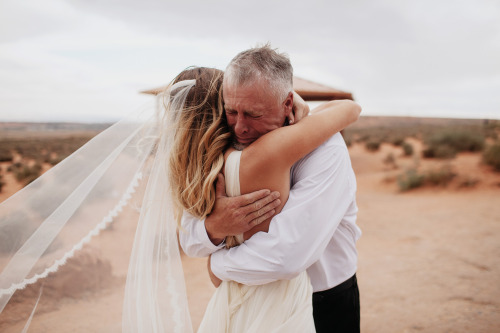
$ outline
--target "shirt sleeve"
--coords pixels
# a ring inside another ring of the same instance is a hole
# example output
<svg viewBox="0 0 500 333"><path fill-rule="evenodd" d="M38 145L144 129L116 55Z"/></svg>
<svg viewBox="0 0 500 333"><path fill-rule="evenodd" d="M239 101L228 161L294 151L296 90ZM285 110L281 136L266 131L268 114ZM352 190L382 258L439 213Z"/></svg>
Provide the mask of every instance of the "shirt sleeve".
<svg viewBox="0 0 500 333"><path fill-rule="evenodd" d="M214 245L210 240L206 231L204 221L197 218L186 212L184 212L181 222L181 227L179 231L179 242L184 252L191 257L206 257L223 247L225 243L223 242L218 245Z"/></svg>
<svg viewBox="0 0 500 333"><path fill-rule="evenodd" d="M259 232L239 246L228 250L222 249L212 254L211 267L214 274L222 280L231 280L248 285L259 285L282 279L290 279L296 276L317 261L325 250L340 222L355 198L356 182L352 169L348 151L342 139L340 144L338 140L330 140L305 157L294 166L293 175L293 185L287 202L281 213L273 218L268 232Z"/></svg>

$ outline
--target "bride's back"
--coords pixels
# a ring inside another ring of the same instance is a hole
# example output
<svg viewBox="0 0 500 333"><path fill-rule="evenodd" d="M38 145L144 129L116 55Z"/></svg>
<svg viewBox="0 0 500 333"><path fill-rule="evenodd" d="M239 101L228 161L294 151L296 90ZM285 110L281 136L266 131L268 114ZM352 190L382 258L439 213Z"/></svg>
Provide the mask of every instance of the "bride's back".
<svg viewBox="0 0 500 333"><path fill-rule="evenodd" d="M225 174L226 190L230 197L232 193L228 190L231 188L239 187L239 191L236 195L249 193L255 191L265 188L274 191L278 191L280 194L281 201L278 207L276 207L273 216L279 213L287 201L290 189L290 168L284 168L278 165L265 164L265 151L265 147L257 141L257 142L244 149L241 153L239 165L239 170L234 171L239 173L236 177L232 174ZM266 231L267 233L272 216L268 219L252 228L243 235L244 240L246 240L259 231ZM229 156L236 151L234 148L229 148L224 155L225 165L227 166ZM238 185L233 183L239 181ZM261 150L260 154L258 150Z"/></svg>

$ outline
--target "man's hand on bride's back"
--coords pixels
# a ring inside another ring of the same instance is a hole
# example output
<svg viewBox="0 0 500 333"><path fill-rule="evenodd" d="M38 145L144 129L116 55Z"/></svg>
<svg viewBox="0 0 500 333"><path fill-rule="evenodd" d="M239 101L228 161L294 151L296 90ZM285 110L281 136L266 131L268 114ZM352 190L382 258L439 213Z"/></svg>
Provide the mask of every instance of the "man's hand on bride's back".
<svg viewBox="0 0 500 333"><path fill-rule="evenodd" d="M233 197L227 197L225 189L225 182L223 174L219 174L216 186L216 202L214 208L209 216L205 219L205 227L210 240L216 245L221 243L226 236L232 236L241 234L251 229L274 215L275 209L280 203L278 192L272 192L268 190L262 190L239 196Z"/></svg>

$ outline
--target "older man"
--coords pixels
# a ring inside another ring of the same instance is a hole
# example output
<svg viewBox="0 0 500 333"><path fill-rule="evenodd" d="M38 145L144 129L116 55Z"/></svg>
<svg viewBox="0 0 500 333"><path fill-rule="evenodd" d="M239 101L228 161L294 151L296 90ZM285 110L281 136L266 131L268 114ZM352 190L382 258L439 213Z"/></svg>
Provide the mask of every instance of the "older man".
<svg viewBox="0 0 500 333"><path fill-rule="evenodd" d="M189 256L211 256L210 267L214 275L220 280L230 280L249 285L263 284L282 279L290 279L307 269L313 288L313 313L317 332L359 332L360 327L359 304L359 292L355 274L357 267L357 253L355 244L361 233L356 224L357 207L355 199L356 183L347 148L340 134L336 135L294 165L291 172L292 186L288 200L281 213L273 218L268 233L259 232L237 248L225 249L223 243L225 236L241 234L271 216L276 205L277 194L261 191L234 198L226 198L222 179L218 184L218 197L214 210L203 222L185 214L182 223L187 232L180 234L181 245ZM223 94L228 124L233 132L235 146L243 148L270 131L300 120L300 112L308 109L293 92L291 87L293 70L288 58L267 46L245 51L237 55L227 67L223 87Z"/></svg>

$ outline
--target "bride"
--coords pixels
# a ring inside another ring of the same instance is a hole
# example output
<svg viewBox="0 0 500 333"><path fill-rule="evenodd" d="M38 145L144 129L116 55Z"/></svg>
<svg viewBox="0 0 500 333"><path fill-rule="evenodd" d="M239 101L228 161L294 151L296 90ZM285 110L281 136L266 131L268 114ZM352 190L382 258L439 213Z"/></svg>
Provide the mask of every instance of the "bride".
<svg viewBox="0 0 500 333"><path fill-rule="evenodd" d="M0 205L0 233L2 237L0 285L0 315L15 292L41 281L57 271L100 231L107 228L117 214L128 204L138 181L148 175L147 187L144 194L128 271L123 308L122 330L128 332L192 332L177 241L175 221L179 221L184 210L199 218L205 218L215 205L215 183L220 172L225 173L228 191L232 196L266 187L280 192L282 201L276 212L281 210L288 196L291 165L331 136L357 119L360 108L351 101L327 103L295 125L274 130L239 152L231 147L231 131L227 126L221 93L223 73L217 69L193 68L181 73L165 93L165 115L140 115L115 124L34 182ZM215 292L200 328L200 332L235 331L290 331L289 324L300 331L313 331L310 282L305 272L294 279L256 287L248 287L225 281ZM269 225L267 220L244 235L243 241L258 231L266 231ZM36 310L38 300L27 319L26 331ZM240 243L242 237L235 237L233 246Z"/></svg>

